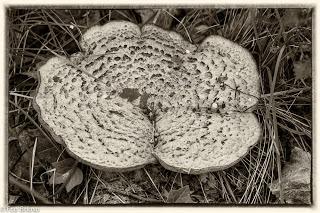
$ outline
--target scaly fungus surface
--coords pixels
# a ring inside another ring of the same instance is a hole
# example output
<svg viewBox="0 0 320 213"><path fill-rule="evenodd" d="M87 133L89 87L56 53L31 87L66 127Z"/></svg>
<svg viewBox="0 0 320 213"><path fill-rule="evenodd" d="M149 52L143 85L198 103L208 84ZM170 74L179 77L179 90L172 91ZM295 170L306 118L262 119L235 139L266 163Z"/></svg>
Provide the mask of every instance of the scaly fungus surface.
<svg viewBox="0 0 320 213"><path fill-rule="evenodd" d="M83 51L69 58L55 57L49 60L39 70L40 79L33 105L40 114L39 119L57 141L65 145L69 153L81 161L96 168L113 171L127 171L142 167L157 160L166 168L175 171L196 174L228 168L238 162L259 139L261 132L260 125L252 112L260 96L259 79L255 62L249 52L233 42L218 36L210 36L197 46L186 41L177 33L165 30L153 25L146 25L141 28L132 23L123 21L113 21L101 26L92 27L84 34L80 43Z"/></svg>

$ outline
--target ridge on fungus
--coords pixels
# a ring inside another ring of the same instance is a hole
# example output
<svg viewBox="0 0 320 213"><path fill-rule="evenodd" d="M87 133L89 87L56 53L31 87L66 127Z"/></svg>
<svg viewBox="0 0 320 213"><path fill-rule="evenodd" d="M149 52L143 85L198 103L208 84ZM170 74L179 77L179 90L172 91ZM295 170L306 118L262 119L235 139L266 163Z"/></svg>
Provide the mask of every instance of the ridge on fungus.
<svg viewBox="0 0 320 213"><path fill-rule="evenodd" d="M54 57L39 69L40 79L34 104L35 108L39 113L40 120L57 141L64 144L70 154L85 163L100 169L116 171L126 171L142 167L157 160L167 169L189 173L201 173L230 167L245 155L250 147L258 141L261 131L258 121L252 112L260 96L258 75L256 65L250 53L239 45L219 36L209 36L198 46L189 43L177 33L165 30L153 25L146 25L141 28L132 23L123 21L113 21L101 26L92 27L83 35L80 44L84 52L75 54L69 59L62 57Z"/></svg>

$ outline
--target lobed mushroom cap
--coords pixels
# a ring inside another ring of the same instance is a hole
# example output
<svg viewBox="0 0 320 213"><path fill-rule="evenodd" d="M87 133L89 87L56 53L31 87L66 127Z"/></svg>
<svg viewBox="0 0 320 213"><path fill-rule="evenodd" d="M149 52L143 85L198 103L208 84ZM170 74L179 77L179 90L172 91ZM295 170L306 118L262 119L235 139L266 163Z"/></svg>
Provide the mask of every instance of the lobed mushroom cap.
<svg viewBox="0 0 320 213"><path fill-rule="evenodd" d="M242 113L220 114L216 113L210 114L200 113L189 110L173 109L158 118L157 126L158 136L158 143L154 151L156 157L165 168L175 171L188 174L197 174L226 169L237 163L260 138L261 132L258 121L253 113Z"/></svg>
<svg viewBox="0 0 320 213"><path fill-rule="evenodd" d="M141 167L158 159L167 169L192 173L198 173L226 168L238 161L258 139L260 127L252 112L260 96L259 85L259 78L254 60L249 52L240 46L224 38L217 36L209 36L198 46L191 44L180 35L174 32L164 30L154 25L146 25L141 28L132 23L123 21L113 21L101 26L92 27L84 34L80 42L83 52L75 54L69 59L62 57L54 57L39 69L40 79L34 104L40 115L40 119L56 140L64 144L71 155L96 168L117 171L126 171ZM167 146L174 147L187 147L191 141L204 149L204 143L209 143L211 148L200 153L196 164L181 164L181 160L174 149L170 150ZM220 126L219 121L226 119L232 119L223 125L235 126L234 135L221 137L215 130ZM211 125L209 130L202 126L204 122L218 122L216 125ZM215 141L226 140L226 145L216 148ZM235 136L244 130L248 130L241 140ZM159 142L155 149L154 134L159 135ZM169 128L173 135L166 135L161 131ZM203 132L208 132L210 139L201 137ZM196 131L193 139L181 135L188 135ZM223 160L221 159L229 153L233 158ZM201 160L211 159L205 164ZM183 126L192 121L196 123ZM154 129L153 123L158 128Z"/></svg>

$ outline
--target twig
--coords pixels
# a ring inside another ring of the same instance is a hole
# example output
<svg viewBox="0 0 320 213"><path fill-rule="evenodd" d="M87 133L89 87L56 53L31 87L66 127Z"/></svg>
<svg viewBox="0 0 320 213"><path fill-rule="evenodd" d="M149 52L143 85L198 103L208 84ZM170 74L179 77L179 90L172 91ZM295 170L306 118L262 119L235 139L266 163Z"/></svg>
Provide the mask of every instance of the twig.
<svg viewBox="0 0 320 213"><path fill-rule="evenodd" d="M125 203L118 195L113 192L111 192L111 194L118 198L122 204L126 204Z"/></svg>
<svg viewBox="0 0 320 213"><path fill-rule="evenodd" d="M30 172L30 191L32 192L33 190L33 177L34 163L36 151L38 138L36 137L34 144L33 150L32 153L31 163ZM36 203L35 199L32 193L31 192L31 195L33 199L34 203Z"/></svg>
<svg viewBox="0 0 320 213"><path fill-rule="evenodd" d="M12 185L13 184L25 192L26 192L33 195L36 198L40 201L45 204L52 204L52 202L47 199L41 195L41 194L34 190L30 190L30 188L24 184L19 181L11 175L9 175L9 181Z"/></svg>
<svg viewBox="0 0 320 213"><path fill-rule="evenodd" d="M158 193L163 201L164 203L165 201L161 194L159 190L156 186L154 182L149 174L145 168L143 168L143 169L149 178L153 185L156 189Z"/></svg>
<svg viewBox="0 0 320 213"><path fill-rule="evenodd" d="M24 182L29 183L30 183L30 181L22 178L18 176L14 173L10 171L9 170L9 174L16 178L17 179ZM45 181L39 182L37 182L33 181L33 184L43 184L44 182Z"/></svg>
<svg viewBox="0 0 320 213"><path fill-rule="evenodd" d="M153 22L153 24L157 24L156 23L158 19L160 14L161 14L161 10L160 9L158 10L157 11L155 14L153 14L154 17ZM150 17L146 22L147 24L148 22L151 18L153 18L153 17ZM143 24L145 24L144 22Z"/></svg>
<svg viewBox="0 0 320 213"><path fill-rule="evenodd" d="M28 96L13 92L10 92L9 95L14 96L22 97L25 98L29 99L33 99L33 97Z"/></svg>
<svg viewBox="0 0 320 213"><path fill-rule="evenodd" d="M198 178L200 177L197 178L200 184L202 192L204 196L206 203L210 203L209 202L206 195L202 184L200 179Z"/></svg>
<svg viewBox="0 0 320 213"><path fill-rule="evenodd" d="M264 94L260 96L263 98L270 97L271 95L276 96L285 95L285 94L298 92L307 91L311 89L311 87L305 87L303 88L297 88L289 90L282 91L276 92L272 93L274 94L268 93L270 94Z"/></svg>
<svg viewBox="0 0 320 213"><path fill-rule="evenodd" d="M97 179L92 195L91 198L89 202L89 204L92 204L94 196L96 192L98 186L99 180L98 176ZM100 178L101 175L101 170L98 175L99 175ZM94 174L96 175L95 172Z"/></svg>

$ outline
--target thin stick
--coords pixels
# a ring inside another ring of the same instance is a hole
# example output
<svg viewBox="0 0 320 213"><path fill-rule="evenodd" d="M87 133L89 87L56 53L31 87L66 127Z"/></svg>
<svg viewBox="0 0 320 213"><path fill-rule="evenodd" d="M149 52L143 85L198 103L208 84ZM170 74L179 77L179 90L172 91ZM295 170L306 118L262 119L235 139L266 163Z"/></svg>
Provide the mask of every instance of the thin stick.
<svg viewBox="0 0 320 213"><path fill-rule="evenodd" d="M30 181L22 178L18 176L14 173L10 171L9 170L9 174L16 178L17 179L27 183L30 183ZM34 182L33 180L33 184L43 184L44 182L45 181L39 182Z"/></svg>
<svg viewBox="0 0 320 213"><path fill-rule="evenodd" d="M149 174L145 168L143 168L143 169L149 178L155 188L163 201L164 203L165 201L160 192L156 186L154 182Z"/></svg>
<svg viewBox="0 0 320 213"><path fill-rule="evenodd" d="M35 142L33 147L32 156L31 162L30 175L30 191L32 192L33 190L33 177L34 163L36 150L37 144L37 139L38 139L36 136ZM32 193L31 192L31 195L33 199L34 203L36 203L36 201Z"/></svg>
<svg viewBox="0 0 320 213"><path fill-rule="evenodd" d="M34 190L31 191L29 187L19 181L11 175L9 175L9 181L12 185L13 184L25 192L31 194L40 201L45 204L52 204L52 202L48 200L36 191Z"/></svg>
<svg viewBox="0 0 320 213"><path fill-rule="evenodd" d="M164 9L163 11L164 11L170 16L174 19L180 23L178 24L181 24L185 30L187 35L190 42L190 43L194 43L193 42L186 27L185 26L182 22L170 13Z"/></svg>
<svg viewBox="0 0 320 213"><path fill-rule="evenodd" d="M124 205L125 203L118 195L113 192L111 192L111 194L118 198Z"/></svg>
<svg viewBox="0 0 320 213"><path fill-rule="evenodd" d="M156 24L157 21L161 12L161 10L159 9L154 16L153 23L154 24ZM148 19L147 21L149 21Z"/></svg>
<svg viewBox="0 0 320 213"><path fill-rule="evenodd" d="M92 204L93 200L94 197L98 186L99 180L98 176L97 179L94 189L94 190L92 194L91 198L89 202L89 204ZM99 175L100 178L101 175L101 170L98 175Z"/></svg>
<svg viewBox="0 0 320 213"><path fill-rule="evenodd" d="M197 178L200 184L202 192L204 196L206 203L210 203L209 202L206 195L202 184L200 179L198 178L200 177Z"/></svg>
<svg viewBox="0 0 320 213"><path fill-rule="evenodd" d="M20 94L14 92L10 92L9 95L21 97L29 99L31 99L32 101L33 97L32 97Z"/></svg>
<svg viewBox="0 0 320 213"><path fill-rule="evenodd" d="M312 88L310 87L306 87L302 88L297 88L289 90L282 91L276 92L272 93L274 94L268 93L270 94L264 94L260 96L263 98L270 97L271 95L276 96L284 95L290 93L300 92L304 91L308 91Z"/></svg>
<svg viewBox="0 0 320 213"><path fill-rule="evenodd" d="M171 185L170 192L172 190L177 176L178 174L177 172L176 174L173 181Z"/></svg>

